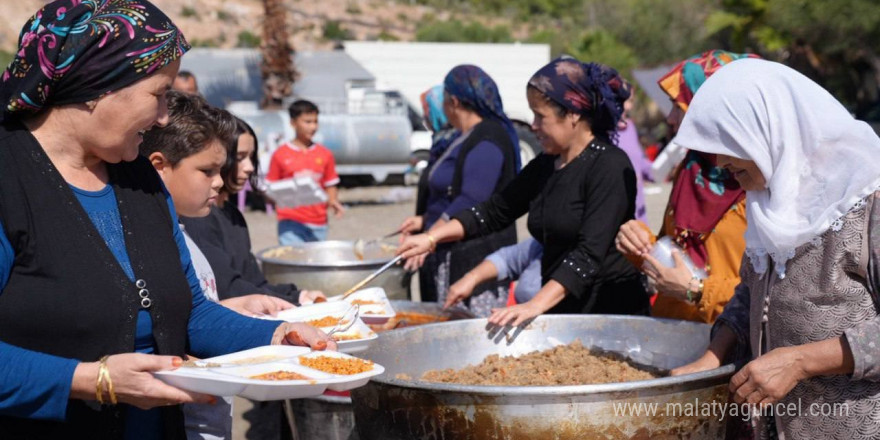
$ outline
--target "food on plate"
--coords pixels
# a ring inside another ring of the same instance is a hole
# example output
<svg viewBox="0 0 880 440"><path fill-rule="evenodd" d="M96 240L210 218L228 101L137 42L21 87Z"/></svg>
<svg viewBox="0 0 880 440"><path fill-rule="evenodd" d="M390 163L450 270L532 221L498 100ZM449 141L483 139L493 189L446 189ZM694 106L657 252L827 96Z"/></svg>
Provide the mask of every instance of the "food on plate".
<svg viewBox="0 0 880 440"><path fill-rule="evenodd" d="M221 367L222 365L218 363L200 361L196 359L187 359L182 363L181 367L188 368L212 368Z"/></svg>
<svg viewBox="0 0 880 440"><path fill-rule="evenodd" d="M612 383L654 379L663 376L660 371L636 365L618 354L586 348L577 340L570 344L555 347L548 350L532 352L518 357L510 356L503 357L496 354L490 355L477 365L470 365L461 369L428 370L420 378L425 381L474 385L519 386L574 385Z"/></svg>
<svg viewBox="0 0 880 440"><path fill-rule="evenodd" d="M400 311L393 317L383 324L373 324L369 327L377 332L381 332L399 328L422 325L431 323L448 321L450 318L446 316L412 312L408 312Z"/></svg>
<svg viewBox="0 0 880 440"><path fill-rule="evenodd" d="M373 362L356 358L345 358L326 356L318 356L308 357L304 356L300 358L300 364L307 367L333 374L342 375L353 375L369 371L373 369Z"/></svg>
<svg viewBox="0 0 880 440"><path fill-rule="evenodd" d="M207 368L217 368L232 365L249 365L269 362L284 359L287 357L279 355L270 354L268 355L257 356L228 361L221 363L201 361L194 359L185 360L182 366L184 367Z"/></svg>
<svg viewBox="0 0 880 440"><path fill-rule="evenodd" d="M362 299L355 299L357 300L352 300L350 303L353 305L363 305L361 306L368 305L380 305L383 303L379 301L364 300Z"/></svg>
<svg viewBox="0 0 880 440"><path fill-rule="evenodd" d="M285 356L277 355L273 355L265 355L246 358L230 361L227 363L238 365L249 365L253 364L264 363L278 360L286 358Z"/></svg>
<svg viewBox="0 0 880 440"><path fill-rule="evenodd" d="M331 327L336 325L340 323L341 319L342 318L330 316L327 316L322 318L313 320L306 321L306 323L312 326L317 327Z"/></svg>
<svg viewBox="0 0 880 440"><path fill-rule="evenodd" d="M364 337L359 333L347 334L343 334L337 333L331 336L334 340L338 342L342 341L346 341L362 339Z"/></svg>
<svg viewBox="0 0 880 440"><path fill-rule="evenodd" d="M252 379L280 381L287 380L311 380L311 378L302 375L294 372L280 370L249 377Z"/></svg>

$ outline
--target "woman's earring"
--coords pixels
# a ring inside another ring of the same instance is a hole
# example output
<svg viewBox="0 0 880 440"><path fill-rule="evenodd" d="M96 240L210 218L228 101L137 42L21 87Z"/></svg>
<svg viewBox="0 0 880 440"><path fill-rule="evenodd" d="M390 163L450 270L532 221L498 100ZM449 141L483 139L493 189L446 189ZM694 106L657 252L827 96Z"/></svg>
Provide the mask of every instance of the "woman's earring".
<svg viewBox="0 0 880 440"><path fill-rule="evenodd" d="M97 102L96 100L90 100L85 103L87 107L90 111L92 111L96 108Z"/></svg>

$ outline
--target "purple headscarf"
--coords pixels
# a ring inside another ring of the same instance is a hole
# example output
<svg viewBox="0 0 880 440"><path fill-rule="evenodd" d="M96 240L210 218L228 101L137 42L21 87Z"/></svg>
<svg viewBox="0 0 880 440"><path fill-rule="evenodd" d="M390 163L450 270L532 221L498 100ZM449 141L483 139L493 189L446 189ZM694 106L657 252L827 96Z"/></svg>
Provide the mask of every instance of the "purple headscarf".
<svg viewBox="0 0 880 440"><path fill-rule="evenodd" d="M588 117L593 131L596 136L615 143L617 136L617 124L623 112L623 105L630 95L630 87L620 76L615 69L596 63L583 63L571 57L559 57L537 71L529 81L528 85L535 88L553 102L561 106L568 111Z"/></svg>
<svg viewBox="0 0 880 440"><path fill-rule="evenodd" d="M178 29L164 13L146 0L56 0L40 9L23 27L16 56L2 76L0 95L4 119L37 113L47 106L80 103L96 99L112 91L123 88L153 73L182 56L190 47Z"/></svg>

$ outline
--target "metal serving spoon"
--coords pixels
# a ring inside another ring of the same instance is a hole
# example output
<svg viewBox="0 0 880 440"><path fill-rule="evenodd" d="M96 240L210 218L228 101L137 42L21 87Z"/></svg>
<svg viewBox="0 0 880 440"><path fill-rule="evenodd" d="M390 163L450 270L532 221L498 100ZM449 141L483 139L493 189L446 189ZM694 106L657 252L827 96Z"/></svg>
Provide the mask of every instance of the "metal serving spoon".
<svg viewBox="0 0 880 440"><path fill-rule="evenodd" d="M381 237L368 240L358 239L355 242L353 247L355 256L360 260L364 259L365 250L367 246L395 236L402 233L401 229L396 231L385 235Z"/></svg>

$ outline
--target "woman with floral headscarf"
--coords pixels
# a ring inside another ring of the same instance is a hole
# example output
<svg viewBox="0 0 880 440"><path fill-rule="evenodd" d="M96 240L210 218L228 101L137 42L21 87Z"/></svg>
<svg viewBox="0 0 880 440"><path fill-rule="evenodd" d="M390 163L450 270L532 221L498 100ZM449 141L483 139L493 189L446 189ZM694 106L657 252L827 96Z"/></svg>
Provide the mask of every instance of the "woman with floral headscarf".
<svg viewBox="0 0 880 440"><path fill-rule="evenodd" d="M190 47L168 17L146 0L58 0L43 7L24 26L16 56L2 76L0 139L0 351L0 439L122 439L185 438L180 403L213 401L213 397L174 388L154 378L153 372L178 368L186 352L205 357L272 343L308 344L318 348L335 345L327 336L304 325L281 324L245 317L206 300L202 293L171 200L150 162L137 154L143 131L168 122L165 94L179 69L179 59Z"/></svg>
<svg viewBox="0 0 880 440"><path fill-rule="evenodd" d="M739 269L745 245L743 235L746 228L745 205L745 193L730 173L717 165L714 155L690 150L678 168L660 236L669 236L685 251L695 265L706 270L709 276L702 280L691 273L677 252L672 256L678 264L674 267L665 267L649 254L656 239L645 224L637 220L629 221L622 226L616 239L617 247L636 267L643 268L659 292L652 309L652 316L712 323L733 295L733 290L739 282ZM678 64L658 82L674 103L667 120L672 129L676 131L695 93L708 78L728 63L741 59L756 56L715 50L693 56Z"/></svg>
<svg viewBox="0 0 880 440"><path fill-rule="evenodd" d="M490 195L507 185L515 176L519 167L518 139L511 122L504 113L500 95L494 82L479 66L461 65L452 69L446 76L443 86L442 113L456 131L447 140L441 139L442 144L433 150L437 156L426 171L427 189L423 214L405 219L400 228L406 235L439 227L447 222L450 217L488 199ZM496 249L516 243L515 227L511 226L485 237L440 246L438 252L426 258L417 258L407 261L406 266L411 269L420 266L420 291L423 300L444 302L449 286L463 276ZM502 282L491 282L481 286L466 305L477 316L488 316L492 308L503 305L507 299L507 286ZM431 109L432 120L439 120L439 113Z"/></svg>
<svg viewBox="0 0 880 440"><path fill-rule="evenodd" d="M512 183L485 202L459 213L449 222L424 234L408 237L398 250L406 259L434 251L438 244L486 234L508 227L519 217L528 213L528 227L533 237L545 247L541 263L543 287L530 301L507 308L495 309L489 319L490 324L517 326L543 313L595 313L648 314L648 299L640 275L614 247L614 237L620 225L633 217L636 192L636 178L628 156L614 145L617 128L630 89L615 70L596 63L583 63L573 58L558 58L539 70L529 81L527 91L529 104L536 117L532 126L545 151L528 164Z"/></svg>
<svg viewBox="0 0 880 440"><path fill-rule="evenodd" d="M755 420L760 438L806 439L880 439L880 316L880 161L880 139L867 123L856 120L831 94L805 76L781 64L760 60L742 60L730 65L708 79L694 99L674 141L687 148L716 155L718 165L728 170L747 193L748 219L741 283L715 324L709 350L697 361L671 372L675 375L716 368L735 354L751 349L752 359L731 378L730 390L737 403L762 406Z"/></svg>

